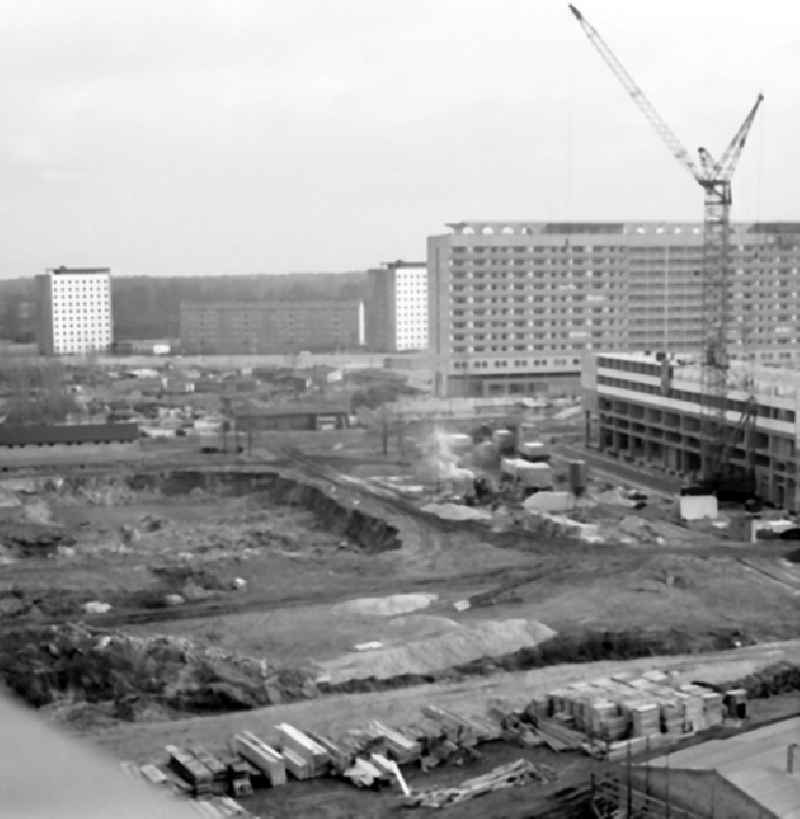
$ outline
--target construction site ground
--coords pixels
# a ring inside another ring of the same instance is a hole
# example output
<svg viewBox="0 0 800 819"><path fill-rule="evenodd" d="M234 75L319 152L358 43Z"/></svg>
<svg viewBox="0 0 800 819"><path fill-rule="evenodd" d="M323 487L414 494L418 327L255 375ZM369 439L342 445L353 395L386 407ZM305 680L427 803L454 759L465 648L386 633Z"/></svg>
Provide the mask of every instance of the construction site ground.
<svg viewBox="0 0 800 819"><path fill-rule="evenodd" d="M196 740L220 749L242 727L267 736L278 721L335 733L376 717L396 726L412 721L426 701L482 713L493 696L524 706L535 693L623 668L678 668L688 678L727 682L781 660L800 663L800 641L780 642L796 636L800 601L800 568L786 558L793 546L779 540L748 544L710 527L683 528L664 497L640 510L597 507L590 514L604 521L605 542L587 543L570 537L533 535L507 515L488 521L444 520L421 510L433 488L421 480L413 458L381 455L374 435L353 436L322 452L310 432L304 451L281 451L277 444L229 465L75 470L66 468L8 477L0 487L3 578L0 582L0 624L9 647L13 633L73 623L127 640L139 652L160 634L182 646L180 683L160 679L157 661L141 688L102 687L92 670L93 696L82 695L83 678L61 690L47 691L43 711L121 757L147 761L162 756L164 744ZM653 633L655 646L671 656L554 665L526 670L525 650L557 635L620 634ZM288 787L273 815L344 816L353 794L349 785L306 783ZM64 662L65 652L31 647L31 680L60 679L46 664ZM212 699L194 661L204 651L202 673L216 672L214 651L223 654L225 698ZM269 693L256 696L250 667L261 660L269 665ZM311 806L321 792L330 805L342 798L342 811L312 813ZM495 765L516 757L499 745L486 756ZM458 767L435 774L450 782L472 774ZM6 652L0 672L7 679L13 658ZM566 771L576 760L562 755L557 764ZM370 803L358 801L358 815L369 816ZM510 806L517 795L496 796Z"/></svg>

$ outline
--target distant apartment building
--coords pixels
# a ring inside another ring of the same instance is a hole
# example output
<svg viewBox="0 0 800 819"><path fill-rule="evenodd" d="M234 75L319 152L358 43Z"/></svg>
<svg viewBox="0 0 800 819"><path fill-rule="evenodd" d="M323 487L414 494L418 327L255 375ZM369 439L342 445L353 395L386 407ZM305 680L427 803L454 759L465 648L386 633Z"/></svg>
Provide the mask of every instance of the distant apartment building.
<svg viewBox="0 0 800 819"><path fill-rule="evenodd" d="M272 354L295 353L300 351L323 352L358 349L364 342L364 304L359 301L320 300L296 302L182 302L180 308L180 337L182 350L187 353L228 354Z"/></svg>
<svg viewBox="0 0 800 819"><path fill-rule="evenodd" d="M36 277L38 309L38 342L40 353L46 355L82 354L109 351L113 342L113 320L111 302L111 277L109 268L69 268L61 266Z"/></svg>
<svg viewBox="0 0 800 819"><path fill-rule="evenodd" d="M428 274L426 262L415 262L398 260L368 271L368 293L365 303L366 343L369 350L377 352L397 352L426 350L428 343Z"/></svg>
<svg viewBox="0 0 800 819"><path fill-rule="evenodd" d="M438 394L458 396L528 393L576 388L582 357L587 350L699 350L703 340L702 273L702 226L698 223L654 222L463 222L449 224L450 233L429 237L427 258L430 293L430 349L436 363ZM796 357L800 335L800 222L733 224L730 238L731 258L730 322L734 353L757 349L760 361L784 363Z"/></svg>

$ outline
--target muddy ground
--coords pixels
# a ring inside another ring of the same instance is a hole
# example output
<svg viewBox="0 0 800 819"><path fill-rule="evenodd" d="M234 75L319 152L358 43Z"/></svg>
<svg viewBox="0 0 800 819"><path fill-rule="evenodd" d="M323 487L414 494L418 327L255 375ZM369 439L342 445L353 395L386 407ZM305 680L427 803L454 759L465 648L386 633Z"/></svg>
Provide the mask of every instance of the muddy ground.
<svg viewBox="0 0 800 819"><path fill-rule="evenodd" d="M402 463L349 465L346 458L331 458L235 468L67 472L0 487L0 627L3 631L0 672L15 690L61 723L97 739L116 754L144 760L156 756L165 743L198 738L213 747L224 744L235 725L265 732L283 718L321 730L374 715L399 725L429 699L480 710L492 695L530 699L532 690L586 677L589 667L553 664L714 650L795 637L800 609L800 570L786 558L794 549L776 541L750 545L711 535L655 544L622 539L593 544L471 522L444 521L423 513L409 499L372 490L369 471L382 479L408 468ZM795 644L732 657L728 680L781 658L799 660ZM304 812L320 786L335 803L340 786L313 784L287 792L284 815L348 815ZM716 674L718 659L700 670ZM654 665L650 658L636 661L643 668Z"/></svg>

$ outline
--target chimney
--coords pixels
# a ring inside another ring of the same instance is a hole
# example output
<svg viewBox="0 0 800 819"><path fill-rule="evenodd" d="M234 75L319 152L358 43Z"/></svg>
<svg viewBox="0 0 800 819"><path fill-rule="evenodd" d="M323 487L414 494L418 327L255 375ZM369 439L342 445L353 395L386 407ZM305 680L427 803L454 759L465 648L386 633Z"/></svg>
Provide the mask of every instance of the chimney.
<svg viewBox="0 0 800 819"><path fill-rule="evenodd" d="M800 773L800 744L794 743L787 746L787 774L796 774Z"/></svg>

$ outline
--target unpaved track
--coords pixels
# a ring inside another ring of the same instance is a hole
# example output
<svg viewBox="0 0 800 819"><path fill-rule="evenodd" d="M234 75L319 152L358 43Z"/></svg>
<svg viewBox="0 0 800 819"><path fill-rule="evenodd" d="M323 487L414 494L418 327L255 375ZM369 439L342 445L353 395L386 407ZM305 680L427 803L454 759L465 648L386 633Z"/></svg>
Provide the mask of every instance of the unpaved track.
<svg viewBox="0 0 800 819"><path fill-rule="evenodd" d="M199 741L213 748L224 747L235 732L247 729L270 739L274 726L285 720L303 729L313 729L335 736L350 728L362 726L370 719L379 719L395 726L401 726L418 719L421 706L429 703L483 714L490 698L500 697L519 707L526 705L533 696L570 683L618 673L623 670L671 669L679 672L682 681L698 680L719 683L735 680L773 663L784 661L800 663L800 639L719 652L639 659L628 661L604 661L556 666L524 672L506 672L450 684L425 685L385 692L328 696L312 700L248 711L146 724L127 724L105 730L93 740L114 755L143 762L160 756L166 744Z"/></svg>

